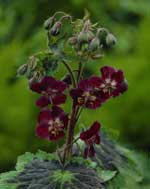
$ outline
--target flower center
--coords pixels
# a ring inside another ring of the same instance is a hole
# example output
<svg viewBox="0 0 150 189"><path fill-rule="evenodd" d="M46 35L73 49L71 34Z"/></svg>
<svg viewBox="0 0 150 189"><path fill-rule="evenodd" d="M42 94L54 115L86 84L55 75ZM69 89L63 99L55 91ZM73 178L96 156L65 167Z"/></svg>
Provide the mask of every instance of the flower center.
<svg viewBox="0 0 150 189"><path fill-rule="evenodd" d="M85 91L81 97L77 97L79 98L77 100L79 104L83 104L88 101L93 101L93 103L96 99L96 95L95 97L90 91L86 91L86 93Z"/></svg>
<svg viewBox="0 0 150 189"><path fill-rule="evenodd" d="M95 142L95 135L94 135L85 141L87 145L93 145Z"/></svg>
<svg viewBox="0 0 150 189"><path fill-rule="evenodd" d="M100 88L104 91L102 92L107 93L108 91L108 93L112 92L112 90L116 89L117 82L114 80L110 80L112 79L109 78L105 79L105 80L100 86Z"/></svg>
<svg viewBox="0 0 150 189"><path fill-rule="evenodd" d="M59 132L63 131L63 122L58 118L53 119L55 120L50 120L48 123L49 126L48 131L55 136L57 136Z"/></svg>

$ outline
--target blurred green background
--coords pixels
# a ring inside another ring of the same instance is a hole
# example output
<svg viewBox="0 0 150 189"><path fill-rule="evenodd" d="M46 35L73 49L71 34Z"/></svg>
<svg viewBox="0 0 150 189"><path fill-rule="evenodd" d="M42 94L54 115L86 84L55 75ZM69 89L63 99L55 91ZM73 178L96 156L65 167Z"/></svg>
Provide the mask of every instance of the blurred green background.
<svg viewBox="0 0 150 189"><path fill-rule="evenodd" d="M16 161L17 156L27 151L35 151L40 148L49 151L53 151L54 144L40 140L35 135L36 118L38 111L34 103L37 95L28 90L27 80L23 78L19 79L16 78L16 70L18 66L26 62L28 57L34 53L47 48L46 34L42 26L45 19L56 11L61 10L71 14L76 18L83 16L85 7L90 11L92 20L97 21L103 26L107 28L116 35L118 42L115 49L110 52L107 52L105 57L100 62L101 65L112 65L124 70L127 79L129 84L129 90L122 96L111 100L98 110L94 111L89 110L84 112L81 119L84 124L88 126L95 119L101 121L103 127L115 136L118 136L118 140L132 146L138 150L147 153L150 146L150 89L149 85L150 77L150 66L149 62L150 58L150 0L61 0L55 1L49 0L0 0L0 90L0 171L8 170L13 166ZM99 74L98 66L96 67L92 62L88 64L88 69L91 73L95 73ZM63 74L60 71L60 76Z"/></svg>

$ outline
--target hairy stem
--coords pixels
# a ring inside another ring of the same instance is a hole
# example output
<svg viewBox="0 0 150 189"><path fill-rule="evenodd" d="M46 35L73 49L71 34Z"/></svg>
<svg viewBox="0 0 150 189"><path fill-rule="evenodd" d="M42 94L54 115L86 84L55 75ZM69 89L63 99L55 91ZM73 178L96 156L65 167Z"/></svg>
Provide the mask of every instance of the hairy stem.
<svg viewBox="0 0 150 189"><path fill-rule="evenodd" d="M77 122L79 118L82 111L82 107L81 110L79 106L74 104L74 102L73 102L71 115L70 116L69 125L68 123L67 133L66 146L64 150L64 154L62 160L63 158L63 165L65 165L65 161L70 159L72 154L72 150L74 142L74 129ZM63 64L65 65L67 69L70 74L72 80L73 86L75 89L77 85L80 81L82 77L83 71L85 65L85 61L84 63L81 62L79 63L78 72L77 78L75 79L73 72L69 65L63 60Z"/></svg>
<svg viewBox="0 0 150 189"><path fill-rule="evenodd" d="M66 62L67 61L62 60L62 62L68 71L70 75L72 81L73 87L76 87L76 83L75 78L73 72L71 68Z"/></svg>
<svg viewBox="0 0 150 189"><path fill-rule="evenodd" d="M85 62L79 62L78 72L77 81L77 82L81 82L80 81L82 77L83 72L85 64Z"/></svg>

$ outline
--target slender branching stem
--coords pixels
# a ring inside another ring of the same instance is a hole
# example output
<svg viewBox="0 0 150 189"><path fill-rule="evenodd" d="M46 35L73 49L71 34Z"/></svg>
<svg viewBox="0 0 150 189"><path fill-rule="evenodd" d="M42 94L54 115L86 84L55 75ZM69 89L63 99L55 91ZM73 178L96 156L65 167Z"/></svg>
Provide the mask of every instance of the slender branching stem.
<svg viewBox="0 0 150 189"><path fill-rule="evenodd" d="M62 60L62 62L68 71L70 75L72 81L73 87L76 87L76 83L75 79L72 68L68 65L70 64L67 64L65 60Z"/></svg>

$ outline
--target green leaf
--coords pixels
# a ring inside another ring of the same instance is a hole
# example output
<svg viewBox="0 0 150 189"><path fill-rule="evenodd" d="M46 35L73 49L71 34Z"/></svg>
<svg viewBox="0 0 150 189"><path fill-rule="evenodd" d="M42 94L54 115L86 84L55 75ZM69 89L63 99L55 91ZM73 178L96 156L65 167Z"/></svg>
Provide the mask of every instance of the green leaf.
<svg viewBox="0 0 150 189"><path fill-rule="evenodd" d="M17 176L17 171L11 171L4 173L0 174L0 181L8 180Z"/></svg>
<svg viewBox="0 0 150 189"><path fill-rule="evenodd" d="M85 165L90 168L95 169L97 167L97 163L88 158L89 159L85 159L82 157L74 157L73 159L72 157L72 162L77 163L80 165L84 164Z"/></svg>
<svg viewBox="0 0 150 189"><path fill-rule="evenodd" d="M53 154L48 153L41 150L38 150L38 151L35 155L36 158L44 160L51 160L55 159L55 155Z"/></svg>
<svg viewBox="0 0 150 189"><path fill-rule="evenodd" d="M7 183L7 181L12 179L16 177L18 173L16 172L18 171L11 171L4 173L0 174L0 189L16 189L17 185L18 184L11 183Z"/></svg>
<svg viewBox="0 0 150 189"><path fill-rule="evenodd" d="M1 183L0 181L0 189L17 189L17 185L15 184L5 183Z"/></svg>
<svg viewBox="0 0 150 189"><path fill-rule="evenodd" d="M97 170L98 174L103 181L106 182L110 180L116 176L117 172L118 171L107 170L103 170L99 169Z"/></svg>
<svg viewBox="0 0 150 189"><path fill-rule="evenodd" d="M51 175L51 180L52 178L53 182L57 183L57 182L61 184L67 183L71 183L75 178L73 174L74 173L72 173L69 171L56 170L55 172L54 170L52 177Z"/></svg>
<svg viewBox="0 0 150 189"><path fill-rule="evenodd" d="M23 155L19 156L17 162L16 167L15 167L17 171L22 171L23 170L25 165L29 163L31 161L32 161L35 156L35 155L29 152L27 152Z"/></svg>

